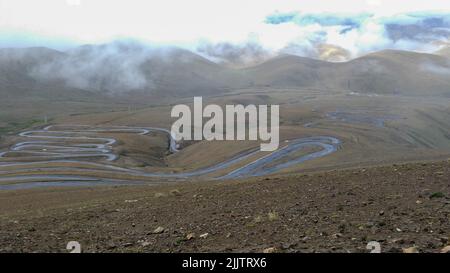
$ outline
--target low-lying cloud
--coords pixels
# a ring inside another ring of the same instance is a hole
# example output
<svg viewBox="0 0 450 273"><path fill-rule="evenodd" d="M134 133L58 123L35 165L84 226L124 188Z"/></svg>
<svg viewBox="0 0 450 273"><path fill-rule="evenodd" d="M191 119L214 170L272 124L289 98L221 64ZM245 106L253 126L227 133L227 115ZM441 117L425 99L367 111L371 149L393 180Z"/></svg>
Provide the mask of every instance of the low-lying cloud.
<svg viewBox="0 0 450 273"><path fill-rule="evenodd" d="M277 55L286 53L328 61L337 62L347 61L371 52L387 49L397 49L433 53L450 45L450 12L412 12L389 15L366 12L352 13L318 13L291 11L263 15L260 22L254 24L255 31L249 32L246 39L210 39L203 37L186 43L176 42L168 44L189 49L212 61L232 67L242 67L257 64ZM64 52L65 56L42 65L33 71L34 77L61 80L73 87L100 90L106 89L112 92L119 92L123 89L143 89L153 87L151 77L144 75L140 67L155 55L164 55L164 52L139 43L122 41L106 44L102 46L86 46ZM50 42L46 40L42 46L52 47L56 38ZM443 55L449 55L445 50Z"/></svg>
<svg viewBox="0 0 450 273"><path fill-rule="evenodd" d="M136 43L124 42L117 42L98 46L84 46L65 52L65 54L55 60L35 66L30 73L34 78L49 81L64 81L67 85L71 87L90 90L105 91L115 93L123 91L134 90L152 87L152 82L142 72L141 65L151 58L154 53L151 48Z"/></svg>
<svg viewBox="0 0 450 273"><path fill-rule="evenodd" d="M421 65L421 69L422 71L440 75L450 75L450 61L445 64L440 64L428 62Z"/></svg>
<svg viewBox="0 0 450 273"><path fill-rule="evenodd" d="M349 14L330 14L324 13L316 14L296 12L276 13L267 16L265 20L267 24L282 27L296 25L301 39L294 37L285 48L297 47L297 51L308 57L319 57L323 56L327 59L327 54L319 54L320 48L326 45L341 49L349 54L341 54L342 58L350 59L373 51L385 49L396 49L432 52L438 49L436 41L447 41L450 37L450 13L440 12L423 12L407 13L384 17L369 13Z"/></svg>
<svg viewBox="0 0 450 273"><path fill-rule="evenodd" d="M196 49L196 51L205 57L211 60L216 62L225 64L231 67L241 67L260 63L274 56L275 53L265 48L260 44L256 42L247 42L240 44L234 44L226 42L214 43L205 42L200 44Z"/></svg>

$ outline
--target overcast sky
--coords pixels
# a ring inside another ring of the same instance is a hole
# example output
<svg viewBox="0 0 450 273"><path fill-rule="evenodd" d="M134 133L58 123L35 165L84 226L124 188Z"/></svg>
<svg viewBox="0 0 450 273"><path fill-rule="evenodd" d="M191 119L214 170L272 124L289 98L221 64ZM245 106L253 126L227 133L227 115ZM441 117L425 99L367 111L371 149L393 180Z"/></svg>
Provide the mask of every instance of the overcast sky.
<svg viewBox="0 0 450 273"><path fill-rule="evenodd" d="M317 48L338 50L340 54L358 55L368 51L386 48L395 48L426 51L437 45L445 44L449 37L450 25L450 0L270 0L88 0L0 0L0 47L23 46L45 46L57 48L64 48L75 44L100 43L122 38L131 38L149 42L176 45L214 54L215 46L234 45L244 47L249 43L270 50L289 50L302 54L323 54Z"/></svg>

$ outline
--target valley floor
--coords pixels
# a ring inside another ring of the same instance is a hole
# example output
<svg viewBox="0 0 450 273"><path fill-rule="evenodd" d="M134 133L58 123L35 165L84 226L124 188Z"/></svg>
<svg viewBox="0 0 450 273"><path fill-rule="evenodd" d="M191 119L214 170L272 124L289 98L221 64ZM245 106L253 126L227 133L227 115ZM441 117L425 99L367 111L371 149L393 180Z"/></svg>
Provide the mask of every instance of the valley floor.
<svg viewBox="0 0 450 273"><path fill-rule="evenodd" d="M0 252L68 252L65 247L69 241L79 241L83 252L262 252L266 250L281 252L370 252L366 248L369 241L380 242L382 252L400 252L404 251L439 252L450 243L450 160L440 162L414 163L359 169L353 169L296 175L275 176L237 181L223 181L174 183L163 186L131 186L41 189L0 192Z"/></svg>

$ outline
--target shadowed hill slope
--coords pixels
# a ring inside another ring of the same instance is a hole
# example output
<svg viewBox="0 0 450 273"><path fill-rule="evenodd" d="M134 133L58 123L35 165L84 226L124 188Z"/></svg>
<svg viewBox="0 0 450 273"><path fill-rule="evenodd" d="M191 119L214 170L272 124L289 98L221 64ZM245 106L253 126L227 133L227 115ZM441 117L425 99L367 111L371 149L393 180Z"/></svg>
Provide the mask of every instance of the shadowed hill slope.
<svg viewBox="0 0 450 273"><path fill-rule="evenodd" d="M245 70L247 76L252 79L255 85L275 87L287 87L314 88L324 90L344 90L363 93L408 95L419 96L450 96L450 63L447 59L437 55L416 53L403 51L386 50L364 56L345 63L333 63L286 55L270 60L260 65Z"/></svg>
<svg viewBox="0 0 450 273"><path fill-rule="evenodd" d="M108 95L113 100L115 94L122 98L135 99L140 102L142 97L161 98L191 97L195 95L212 95L225 93L233 89L250 87L295 88L309 88L333 91L345 91L362 93L408 95L413 96L450 96L450 62L448 58L437 55L390 50L373 53L344 63L332 63L289 55L282 55L256 66L243 69L231 69L212 62L192 52L177 48L148 48L126 44L107 45L97 46L83 46L67 52L61 52L45 48L7 49L0 50L0 95L5 98L22 100L29 96L44 99L59 96L70 100L89 96L103 98Z"/></svg>

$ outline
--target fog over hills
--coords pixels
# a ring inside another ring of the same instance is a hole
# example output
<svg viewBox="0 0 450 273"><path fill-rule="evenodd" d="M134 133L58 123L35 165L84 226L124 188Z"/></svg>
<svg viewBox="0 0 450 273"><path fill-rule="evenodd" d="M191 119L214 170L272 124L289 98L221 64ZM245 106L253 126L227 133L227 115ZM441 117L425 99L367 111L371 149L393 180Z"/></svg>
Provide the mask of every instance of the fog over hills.
<svg viewBox="0 0 450 273"><path fill-rule="evenodd" d="M64 53L46 48L40 47L38 48L28 48L14 49L10 48L4 49L0 49L0 94L2 97L2 101L6 101L20 99L36 99L40 100L57 96L63 96L68 99L72 98L76 99L85 96L97 96L92 90L85 90L72 86L67 85L63 80L53 81L48 81L35 76L35 69L41 67L47 63L56 62L64 58Z"/></svg>
<svg viewBox="0 0 450 273"><path fill-rule="evenodd" d="M127 91L163 97L187 97L195 95L208 95L222 93L239 88L255 87L290 88L313 88L332 91L336 90L363 93L408 95L413 96L450 96L450 61L446 56L394 50L386 50L369 54L346 62L334 63L285 54L277 56L255 66L238 69L216 63L187 50L174 47L151 47L129 42L115 42L110 44L81 46L65 52L44 48L34 48L0 49L0 92L3 97L20 97L32 94L43 98L57 94L68 96L127 95Z"/></svg>

